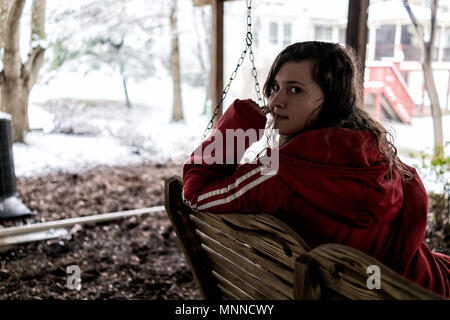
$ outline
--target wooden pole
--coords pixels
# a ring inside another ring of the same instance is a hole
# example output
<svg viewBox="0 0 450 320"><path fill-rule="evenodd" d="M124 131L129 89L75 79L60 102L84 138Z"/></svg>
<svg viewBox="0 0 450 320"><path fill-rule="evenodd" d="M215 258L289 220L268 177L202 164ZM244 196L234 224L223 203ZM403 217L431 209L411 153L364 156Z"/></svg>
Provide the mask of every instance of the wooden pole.
<svg viewBox="0 0 450 320"><path fill-rule="evenodd" d="M0 240L4 237L20 235L35 232L45 231L45 230L69 227L77 224L96 223L114 220L129 217L152 213L165 211L165 206L157 206L153 207L124 211L79 217L60 220L46 222L0 229Z"/></svg>
<svg viewBox="0 0 450 320"><path fill-rule="evenodd" d="M211 93L211 100L212 112L222 97L223 85L223 12L223 0L212 0L212 27L211 31L212 35L211 44ZM215 125L222 114L222 107L221 105L218 115L214 118L213 125L214 127Z"/></svg>
<svg viewBox="0 0 450 320"><path fill-rule="evenodd" d="M355 50L357 55L359 58L361 66L361 74L363 80L364 78L365 58L366 54L367 34L368 29L367 26L368 12L368 8L370 0L349 0L348 14L348 18L346 34L346 43L347 47L351 47Z"/></svg>

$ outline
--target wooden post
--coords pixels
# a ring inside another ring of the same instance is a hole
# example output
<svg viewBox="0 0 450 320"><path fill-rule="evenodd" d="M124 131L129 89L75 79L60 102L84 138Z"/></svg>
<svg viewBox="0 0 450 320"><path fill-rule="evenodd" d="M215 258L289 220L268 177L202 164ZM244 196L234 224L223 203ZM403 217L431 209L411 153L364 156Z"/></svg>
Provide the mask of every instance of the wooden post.
<svg viewBox="0 0 450 320"><path fill-rule="evenodd" d="M223 11L223 0L212 0L211 4L212 6L212 27L211 32L212 36L211 43L211 100L212 112L222 97L223 85ZM221 105L218 115L214 118L213 125L214 127L222 113L222 107Z"/></svg>
<svg viewBox="0 0 450 320"><path fill-rule="evenodd" d="M357 55L359 58L361 66L361 80L365 79L364 78L365 58L366 54L367 34L368 29L367 26L369 0L349 0L348 17L347 27L346 34L346 43L347 47L351 47L355 50Z"/></svg>

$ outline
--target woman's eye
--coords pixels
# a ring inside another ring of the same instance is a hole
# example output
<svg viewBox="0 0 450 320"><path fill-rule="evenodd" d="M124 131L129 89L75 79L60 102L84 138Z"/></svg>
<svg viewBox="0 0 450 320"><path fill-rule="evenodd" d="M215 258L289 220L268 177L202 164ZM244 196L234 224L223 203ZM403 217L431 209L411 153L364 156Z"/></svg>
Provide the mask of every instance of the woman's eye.
<svg viewBox="0 0 450 320"><path fill-rule="evenodd" d="M302 90L300 88L296 87L291 87L290 89L290 93L295 93L293 94L298 93Z"/></svg>
<svg viewBox="0 0 450 320"><path fill-rule="evenodd" d="M271 88L271 92L275 92L279 90L279 86L277 84L273 84Z"/></svg>

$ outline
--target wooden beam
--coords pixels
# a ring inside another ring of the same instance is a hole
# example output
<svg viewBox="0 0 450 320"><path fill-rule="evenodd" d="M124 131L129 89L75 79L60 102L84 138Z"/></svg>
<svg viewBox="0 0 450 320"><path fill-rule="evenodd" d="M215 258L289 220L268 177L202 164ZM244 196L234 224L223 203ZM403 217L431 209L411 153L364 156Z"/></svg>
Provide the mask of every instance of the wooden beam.
<svg viewBox="0 0 450 320"><path fill-rule="evenodd" d="M223 86L223 13L224 15L223 6L223 0L211 0L212 5L212 9L211 50L211 98L213 111L222 96ZM222 105L219 111L213 122L213 128L222 114Z"/></svg>
<svg viewBox="0 0 450 320"><path fill-rule="evenodd" d="M50 229L64 228L76 225L77 224L96 223L110 221L133 216L165 211L165 206L156 206L154 207L146 208L100 214L66 219L19 226L4 228L0 229L0 240L5 237L22 235L35 232L46 231Z"/></svg>
<svg viewBox="0 0 450 320"><path fill-rule="evenodd" d="M192 0L193 2L193 6L196 7L200 6L211 5L212 1L213 0ZM235 1L233 0L222 0L223 2L230 1Z"/></svg>
<svg viewBox="0 0 450 320"><path fill-rule="evenodd" d="M348 18L346 34L346 43L347 47L352 47L356 52L361 64L361 73L362 77L364 76L365 58L366 54L367 34L368 29L367 26L368 12L368 8L370 0L349 0L348 14Z"/></svg>

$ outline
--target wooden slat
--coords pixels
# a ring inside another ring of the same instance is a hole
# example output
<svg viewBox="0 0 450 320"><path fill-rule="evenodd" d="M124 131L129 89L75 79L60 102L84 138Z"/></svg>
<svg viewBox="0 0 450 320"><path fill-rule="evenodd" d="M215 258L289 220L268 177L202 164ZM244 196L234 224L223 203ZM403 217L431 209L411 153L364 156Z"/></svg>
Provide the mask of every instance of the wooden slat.
<svg viewBox="0 0 450 320"><path fill-rule="evenodd" d="M228 290L228 289L223 286L219 283L218 285L219 289L223 292L224 298L224 299L229 300L239 300L239 298Z"/></svg>
<svg viewBox="0 0 450 320"><path fill-rule="evenodd" d="M268 290L270 296L274 290L283 293L286 297L293 298L293 284L290 285L266 270L255 264L238 254L232 251L232 249L224 246L218 242L204 234L200 232L199 233L202 243L215 252L221 255L225 259L229 261L243 270L250 273L255 278L260 280L264 285L264 289L266 286L270 287ZM278 294L276 295L282 298L284 297ZM263 291L264 295L265 291Z"/></svg>
<svg viewBox="0 0 450 320"><path fill-rule="evenodd" d="M299 245L302 249L301 254L305 251L310 251L311 249L307 242L303 239L290 227L282 221L272 215L261 213L259 214L255 214L249 215L245 214L245 216L249 216L249 221L257 221L260 223L264 224L274 230L278 230L278 235L285 239L289 242L295 245ZM243 215L241 214L234 214L230 216L236 216L236 218L240 218L238 217ZM221 215L222 217L227 215ZM256 225L260 227L260 224Z"/></svg>
<svg viewBox="0 0 450 320"><path fill-rule="evenodd" d="M321 275L325 285L345 296L351 299L385 299L389 298L396 299L445 299L445 297L421 287L398 274L384 265L374 258L358 250L343 245L335 244L326 244L318 247L311 251L310 253L320 266ZM380 267L381 277L381 289L369 290L366 285L366 281L369 276L366 272L368 265L376 265ZM359 277L355 276L355 273L359 273Z"/></svg>
<svg viewBox="0 0 450 320"><path fill-rule="evenodd" d="M259 265L263 268L284 280L290 285L293 285L293 270L273 259L269 257L260 255L259 252L241 242L234 239L211 226L204 223L204 222L197 220L196 225L197 230L210 237L213 238L225 247L230 248L237 254L241 255L255 264Z"/></svg>
<svg viewBox="0 0 450 320"><path fill-rule="evenodd" d="M295 281L293 289L295 299L302 300L317 300L321 298L322 292L320 282L320 278L317 266L312 256L307 253L299 257L296 262L295 277Z"/></svg>
<svg viewBox="0 0 450 320"><path fill-rule="evenodd" d="M205 250L209 258L213 261L214 265L213 269L229 281L240 288L249 295L255 299L261 300L262 299L274 299L278 300L282 299L285 300L290 298L268 286L263 282L252 274L253 269L248 271L241 268L216 252L203 243L202 246Z"/></svg>
<svg viewBox="0 0 450 320"><path fill-rule="evenodd" d="M222 262L222 259L211 250L208 254L213 262L213 271L218 274L231 283L235 286L239 288L249 296L253 300L268 300L268 297L263 294L254 287L239 277L235 270L236 267L233 264L230 268L230 265Z"/></svg>
<svg viewBox="0 0 450 320"><path fill-rule="evenodd" d="M295 266L295 258L287 256L282 245L272 239L262 236L255 237L254 235L249 235L235 230L226 225L219 219L214 219L211 215L207 215L201 212L190 215L191 219L199 219L213 226L223 232L238 240L248 244L248 245L265 254L272 257L293 270ZM288 247L294 252L294 256L298 256L302 250L292 246Z"/></svg>
<svg viewBox="0 0 450 320"><path fill-rule="evenodd" d="M251 229L265 230L277 235L277 236L286 241L289 246L294 246L294 250L297 245L300 249L295 253L300 255L307 251L311 250L310 249L309 245L301 238L289 227L277 219L273 219L273 217L267 214L222 214L220 215L213 215L221 219L226 220L238 226Z"/></svg>
<svg viewBox="0 0 450 320"><path fill-rule="evenodd" d="M253 298L239 288L237 287L215 271L212 272L218 283L218 285L221 289L222 287L226 289L227 291L241 300L254 300Z"/></svg>

